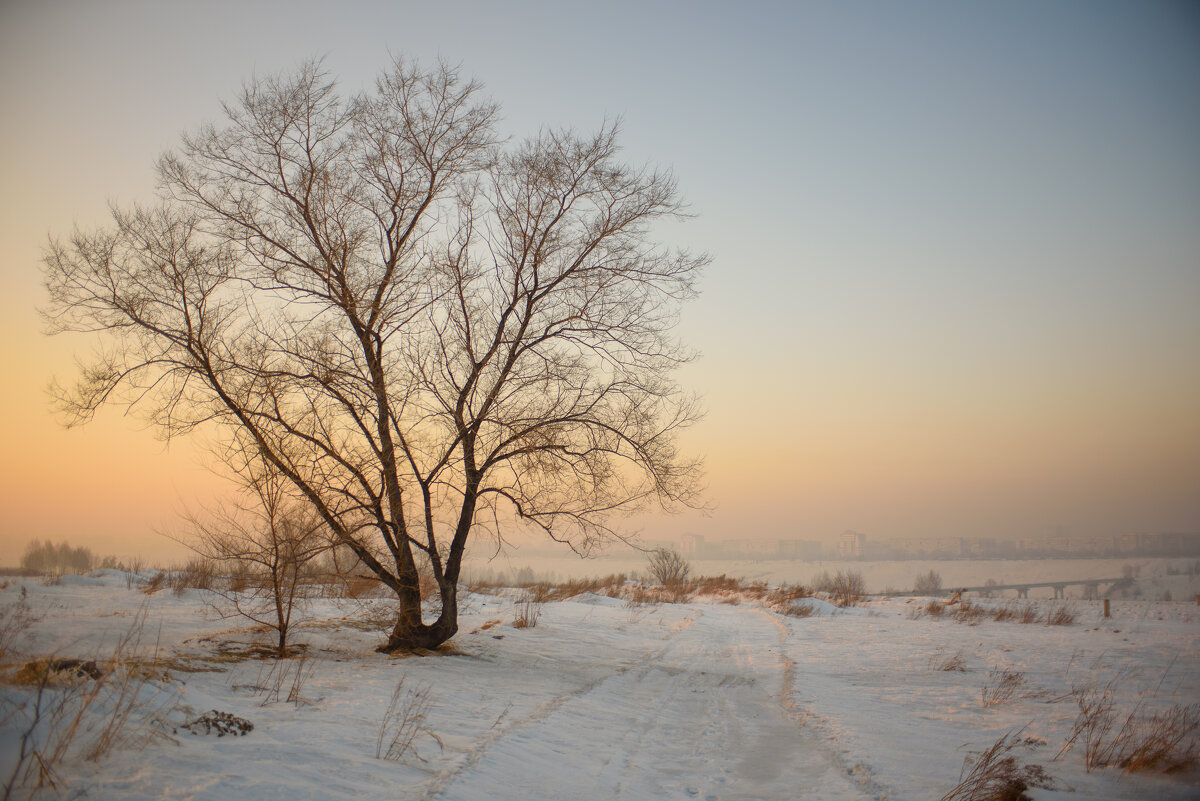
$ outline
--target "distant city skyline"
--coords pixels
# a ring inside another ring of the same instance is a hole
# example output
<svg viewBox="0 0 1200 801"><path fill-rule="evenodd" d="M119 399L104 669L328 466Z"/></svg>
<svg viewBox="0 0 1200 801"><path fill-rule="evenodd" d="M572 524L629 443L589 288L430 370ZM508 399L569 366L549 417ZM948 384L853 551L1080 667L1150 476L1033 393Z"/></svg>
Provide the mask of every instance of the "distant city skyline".
<svg viewBox="0 0 1200 801"><path fill-rule="evenodd" d="M859 560L932 559L1016 559L1037 556L1112 557L1117 556L1170 557L1200 557L1200 530L1189 532L1136 532L1110 537L1056 535L1051 537L1006 539L945 536L875 540L862 532L847 530L833 538L819 539L708 539L700 535L685 534L676 548L686 557L701 559ZM659 543L668 547L676 547L672 544Z"/></svg>

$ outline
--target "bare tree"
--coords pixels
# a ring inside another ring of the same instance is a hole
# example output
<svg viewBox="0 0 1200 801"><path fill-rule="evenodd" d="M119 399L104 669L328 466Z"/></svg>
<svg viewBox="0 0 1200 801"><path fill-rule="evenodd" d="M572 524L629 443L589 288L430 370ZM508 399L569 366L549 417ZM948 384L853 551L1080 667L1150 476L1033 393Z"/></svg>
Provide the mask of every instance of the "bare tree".
<svg viewBox="0 0 1200 801"><path fill-rule="evenodd" d="M204 558L245 570L244 586L217 587L215 591L228 602L234 612L275 632L277 657L287 657L293 613L302 597L302 584L307 566L330 546L326 526L310 505L296 500L284 478L260 462L246 467L241 475L249 490L247 501L222 508L213 514L190 516L191 534L182 541Z"/></svg>
<svg viewBox="0 0 1200 801"><path fill-rule="evenodd" d="M942 579L939 573L931 569L928 573L920 574L915 578L913 591L915 595L928 596L936 596L941 594L942 586Z"/></svg>
<svg viewBox="0 0 1200 801"><path fill-rule="evenodd" d="M669 588L678 587L686 581L690 572L690 565L686 559L675 550L666 548L658 548L651 553L648 562L648 569L650 573L661 586Z"/></svg>
<svg viewBox="0 0 1200 801"><path fill-rule="evenodd" d="M468 541L479 530L496 535L512 520L531 524L582 551L618 532L616 518L656 503L668 510L697 504L698 463L677 453L676 434L699 417L698 406L670 377L691 355L670 335L680 301L689 297L705 257L661 247L650 234L655 222L682 214L672 176L620 162L615 124L589 136L550 130L515 146L503 146L494 130L497 107L445 65L426 72L401 60L379 78L373 91L344 100L318 63L247 85L222 126L204 127L159 162L160 205L115 211L111 228L52 242L45 258L51 331L101 331L108 346L59 397L71 422L85 421L106 402L137 404L169 435L211 427L236 468L262 458L301 494L330 529L400 599L398 619L383 650L435 647L457 631L457 583ZM436 620L422 618L418 565L433 575L441 595Z"/></svg>

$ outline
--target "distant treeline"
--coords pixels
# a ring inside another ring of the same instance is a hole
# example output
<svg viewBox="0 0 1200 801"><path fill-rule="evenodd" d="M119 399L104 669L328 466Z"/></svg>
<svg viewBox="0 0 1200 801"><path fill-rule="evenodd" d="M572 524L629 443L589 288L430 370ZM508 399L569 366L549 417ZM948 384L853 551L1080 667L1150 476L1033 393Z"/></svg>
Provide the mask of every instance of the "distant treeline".
<svg viewBox="0 0 1200 801"><path fill-rule="evenodd" d="M22 568L31 572L43 574L85 573L101 565L92 551L86 547L73 547L64 541L56 545L48 540L44 541L33 540L28 545L21 561Z"/></svg>

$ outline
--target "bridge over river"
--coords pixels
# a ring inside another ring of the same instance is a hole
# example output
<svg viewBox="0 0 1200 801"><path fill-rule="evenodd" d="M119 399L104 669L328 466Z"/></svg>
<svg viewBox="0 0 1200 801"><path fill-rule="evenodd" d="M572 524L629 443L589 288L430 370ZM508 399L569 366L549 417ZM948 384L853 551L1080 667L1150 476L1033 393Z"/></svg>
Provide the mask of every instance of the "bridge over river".
<svg viewBox="0 0 1200 801"><path fill-rule="evenodd" d="M962 587L954 586L942 588L936 595L946 595L956 592L982 594L1009 591L1016 591L1018 598L1028 598L1029 589L1040 588L1053 588L1055 599L1065 598L1066 588L1074 586L1084 586L1084 600L1097 600L1117 589L1124 588L1133 585L1133 578L1121 578L1077 579L1072 580L998 584L970 587ZM919 594L915 592L901 592L893 595L906 596L915 596ZM1101 593L1101 586L1106 586L1105 592Z"/></svg>

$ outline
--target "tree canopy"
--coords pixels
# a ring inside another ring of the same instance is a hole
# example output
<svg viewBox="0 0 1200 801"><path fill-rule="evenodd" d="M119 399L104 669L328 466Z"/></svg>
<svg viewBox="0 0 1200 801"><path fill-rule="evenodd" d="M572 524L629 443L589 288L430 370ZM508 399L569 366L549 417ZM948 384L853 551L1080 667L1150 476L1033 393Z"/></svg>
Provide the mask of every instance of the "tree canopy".
<svg viewBox="0 0 1200 801"><path fill-rule="evenodd" d="M617 124L605 124L593 135L552 129L515 144L497 134L498 106L446 64L429 69L398 59L368 92L344 98L319 61L247 84L220 124L203 127L158 161L158 203L113 210L110 226L52 241L44 257L50 330L100 332L103 347L56 396L70 423L84 422L106 403L133 404L170 437L206 427L234 472L265 463L400 600L400 614L385 649L436 646L457 631L456 588L468 539L478 530L496 534L510 521L532 525L582 551L618 531L621 517L654 503L669 511L698 504L699 462L679 454L676 434L699 418L697 401L673 380L673 371L693 356L672 335L681 302L691 297L705 256L663 246L655 238L655 223L684 213L674 179L665 171L628 165L620 159ZM422 618L418 570L427 570L441 591L436 620Z"/></svg>

